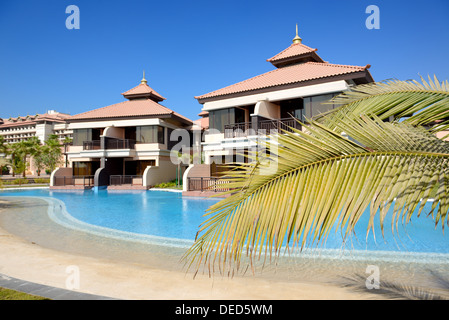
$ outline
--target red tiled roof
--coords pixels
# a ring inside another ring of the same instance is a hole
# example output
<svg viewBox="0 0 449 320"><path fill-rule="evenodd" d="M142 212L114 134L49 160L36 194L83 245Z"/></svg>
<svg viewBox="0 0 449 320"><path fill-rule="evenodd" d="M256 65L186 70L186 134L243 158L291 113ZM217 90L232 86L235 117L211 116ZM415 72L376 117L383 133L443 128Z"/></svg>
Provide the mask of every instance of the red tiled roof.
<svg viewBox="0 0 449 320"><path fill-rule="evenodd" d="M45 114L40 114L29 116L19 116L15 118L3 119L3 123L0 124L0 128L11 127L23 126L25 125L36 124L36 122L46 120L55 122L64 123L65 121L71 115L58 113L52 114Z"/></svg>
<svg viewBox="0 0 449 320"><path fill-rule="evenodd" d="M137 100L132 100L126 101L101 108L96 109L72 116L67 120L86 120L90 119L113 118L135 117L142 116L153 116L174 115L187 121L192 122L191 120L150 99L141 99Z"/></svg>
<svg viewBox="0 0 449 320"><path fill-rule="evenodd" d="M273 57L269 59L266 60L269 62L273 62L284 59L302 55L314 52L318 51L317 50L300 43L294 43Z"/></svg>
<svg viewBox="0 0 449 320"><path fill-rule="evenodd" d="M129 98L135 96L152 96L156 97L158 101L167 100L155 91L145 83L142 83L137 86L121 94L126 98Z"/></svg>
<svg viewBox="0 0 449 320"><path fill-rule="evenodd" d="M208 117L204 117L199 119L198 119L194 121L194 125L195 124L202 128L203 129L208 129L209 127L209 119Z"/></svg>
<svg viewBox="0 0 449 320"><path fill-rule="evenodd" d="M203 99L231 94L243 92L284 85L303 82L317 79L324 78L363 71L369 68L369 65L363 67L361 66L340 65L320 62L307 62L305 63L292 65L276 69L232 85L226 87L194 98L199 99Z"/></svg>

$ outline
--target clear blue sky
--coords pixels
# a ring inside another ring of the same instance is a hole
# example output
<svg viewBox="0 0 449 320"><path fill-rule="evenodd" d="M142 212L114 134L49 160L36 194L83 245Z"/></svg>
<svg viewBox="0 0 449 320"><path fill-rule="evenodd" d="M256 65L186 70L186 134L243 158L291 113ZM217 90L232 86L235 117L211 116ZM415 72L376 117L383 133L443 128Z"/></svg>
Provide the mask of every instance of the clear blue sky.
<svg viewBox="0 0 449 320"><path fill-rule="evenodd" d="M75 114L123 101L121 93L139 84L145 68L149 85L168 99L162 104L194 120L202 108L194 97L274 69L266 60L290 45L295 32L295 24L299 23L299 32L304 44L318 49L318 54L325 60L336 64L372 65L370 70L375 80L394 78L405 80L436 74L440 80L449 80L449 0L410 1L392 0L289 1L243 0L218 1L80 0L0 0L0 117L5 117L41 113L49 109ZM366 7L373 4L380 8L380 30L370 30L365 27ZM66 6L74 4L80 8L80 30L66 29Z"/></svg>

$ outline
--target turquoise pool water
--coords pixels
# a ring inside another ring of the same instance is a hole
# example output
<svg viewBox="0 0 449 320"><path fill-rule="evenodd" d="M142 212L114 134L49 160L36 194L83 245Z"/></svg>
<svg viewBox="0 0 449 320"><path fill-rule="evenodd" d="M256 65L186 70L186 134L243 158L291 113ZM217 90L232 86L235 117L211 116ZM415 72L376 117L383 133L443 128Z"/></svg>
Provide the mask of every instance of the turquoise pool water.
<svg viewBox="0 0 449 320"><path fill-rule="evenodd" d="M52 198L63 202L67 212L70 216L86 225L97 226L104 230L117 230L132 234L171 238L193 241L199 226L206 219L204 215L207 208L218 201L218 199L209 199L184 197L179 193L160 191L109 191L105 190L91 191L51 191L47 189L35 189L31 190L4 190L0 192L0 196L26 196ZM385 232L385 239L381 237L380 228L376 226L376 240L371 232L369 237L365 240L368 215L363 218L358 224L356 230L357 237L353 237L344 246L349 249L375 251L393 251L449 254L448 235L443 233L439 225L436 229L432 218L423 215L419 218L412 219L406 230L399 225L399 232L393 237L388 220ZM343 244L339 233L331 232L325 245L320 245L321 248L330 249L341 249ZM426 204L426 209L430 209L431 202Z"/></svg>

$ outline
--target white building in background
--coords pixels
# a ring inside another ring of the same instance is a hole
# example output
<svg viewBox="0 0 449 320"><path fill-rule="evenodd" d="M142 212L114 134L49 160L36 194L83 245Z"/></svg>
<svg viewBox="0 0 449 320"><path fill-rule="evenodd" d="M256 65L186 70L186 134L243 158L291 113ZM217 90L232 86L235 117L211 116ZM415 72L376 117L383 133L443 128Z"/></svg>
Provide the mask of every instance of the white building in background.
<svg viewBox="0 0 449 320"><path fill-rule="evenodd" d="M12 144L27 140L33 137L37 137L42 144L48 139L50 135L57 135L61 143L66 137L71 138L73 137L73 130L68 128L67 118L71 116L69 114L61 113L54 110L50 110L45 113L41 114L13 117L6 119L0 119L0 137L3 137L5 143ZM32 175L36 173L36 169L31 156L26 172L27 175ZM0 157L4 157L6 155L0 153ZM12 172L11 167L9 172Z"/></svg>
<svg viewBox="0 0 449 320"><path fill-rule="evenodd" d="M62 141L66 137L72 138L73 132L72 130L68 128L68 124L65 120L71 115L58 112L54 110L50 110L46 112L48 113L23 116L19 116L15 118L11 117L7 119L0 119L0 136L3 137L6 143L14 143L29 139L34 136L38 137L41 143L48 139L49 135L54 134L58 135L59 139Z"/></svg>

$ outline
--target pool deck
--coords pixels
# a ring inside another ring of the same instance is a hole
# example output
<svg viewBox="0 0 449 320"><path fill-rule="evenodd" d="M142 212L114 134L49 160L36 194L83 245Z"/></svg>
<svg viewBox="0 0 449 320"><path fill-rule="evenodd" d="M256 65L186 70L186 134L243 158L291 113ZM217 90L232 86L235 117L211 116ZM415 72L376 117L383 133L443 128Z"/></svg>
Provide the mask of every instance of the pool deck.
<svg viewBox="0 0 449 320"><path fill-rule="evenodd" d="M39 246L0 230L0 259L1 263L0 268L1 277L0 286L5 285L10 288L54 299L76 299L83 300L114 299L137 300L236 300L308 299L365 299L367 294L353 293L346 289L337 286L307 283L290 283L254 278L250 276L242 278L211 278L199 275L195 280L189 275L182 272L151 268L143 265L129 264L124 261L113 261L66 253L45 248ZM80 271L80 286L78 290L67 290L66 282L70 275L67 271L67 267L76 265ZM13 280L5 281L9 278Z"/></svg>
<svg viewBox="0 0 449 320"><path fill-rule="evenodd" d="M95 299L154 300L285 300L331 299L344 300L353 299L357 300L370 298L371 294L354 292L334 284L328 284L271 279L249 275L230 277L217 275L210 277L205 274L199 274L194 278L192 273L181 271L175 260L169 264L163 263L135 261L123 255L112 256L106 254L102 257L82 253L83 247L79 251L55 249L37 243L31 239L13 234L0 225L0 286L10 287L22 291L37 294L53 299L71 299L88 300ZM75 266L79 271L79 288L68 290L67 283L71 276L69 267ZM0 217L8 216L12 212L16 214L21 210L6 206L7 201L0 199ZM41 206L35 206L32 214L47 210ZM108 242L106 241L101 249L107 251ZM117 248L117 244L111 245L111 253ZM63 232L71 233L70 229ZM74 241L73 246L79 245Z"/></svg>
<svg viewBox="0 0 449 320"><path fill-rule="evenodd" d="M118 299L125 300L363 300L383 298L366 290L355 290L349 286L330 280L343 275L354 275L354 270L366 278L366 262L359 265L343 263L337 260L329 261L320 266L316 260L285 266L264 268L263 273L254 275L249 273L232 277L199 273L194 279L192 272L185 272L179 259L186 249L171 250L166 247L155 247L91 235L66 228L49 220L47 212L47 203L42 199L0 197L0 286L40 295L51 299L76 300ZM400 276L406 278L422 274L408 264L394 265L395 274L381 265L383 280L388 274L396 279ZM79 288L69 288L74 266L79 272ZM330 278L322 281L323 275ZM442 269L447 270L446 263Z"/></svg>

